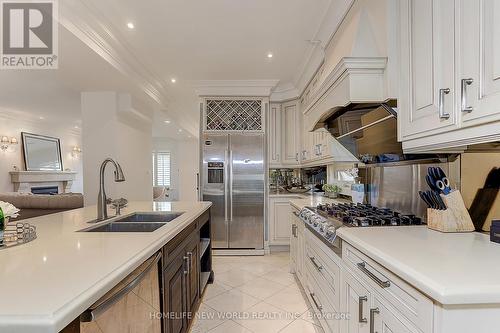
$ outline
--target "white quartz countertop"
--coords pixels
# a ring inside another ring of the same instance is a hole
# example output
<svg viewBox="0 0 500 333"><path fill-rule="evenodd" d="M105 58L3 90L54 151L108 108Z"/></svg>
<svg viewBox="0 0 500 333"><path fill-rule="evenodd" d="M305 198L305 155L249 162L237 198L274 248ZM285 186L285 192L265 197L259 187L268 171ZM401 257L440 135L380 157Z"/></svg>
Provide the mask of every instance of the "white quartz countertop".
<svg viewBox="0 0 500 333"><path fill-rule="evenodd" d="M92 206L66 212L25 220L37 227L37 239L27 244L0 251L0 333L47 333L58 332L129 274L211 206L210 202L178 202L168 203L134 202L122 210L122 215L137 212L163 211L184 212L181 216L153 232L141 233L119 233L75 232L89 226L88 222L96 217L96 207Z"/></svg>
<svg viewBox="0 0 500 333"><path fill-rule="evenodd" d="M340 228L337 235L424 293L437 302L445 305L458 304L477 304L500 303L500 244L489 242L489 236L481 233L443 233L431 230L424 226L412 227L354 228Z"/></svg>

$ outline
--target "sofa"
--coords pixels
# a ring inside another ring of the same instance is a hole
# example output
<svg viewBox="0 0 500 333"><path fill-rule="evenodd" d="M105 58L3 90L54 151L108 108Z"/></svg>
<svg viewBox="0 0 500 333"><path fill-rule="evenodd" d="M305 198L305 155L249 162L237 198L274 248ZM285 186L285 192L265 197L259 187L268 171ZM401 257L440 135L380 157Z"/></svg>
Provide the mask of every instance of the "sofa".
<svg viewBox="0 0 500 333"><path fill-rule="evenodd" d="M84 207L83 206L83 195L79 193L68 193L53 195L36 195L29 193L8 192L10 193L0 193L0 201L8 202L20 209L19 217L11 220L14 221L21 220L46 215L65 211Z"/></svg>

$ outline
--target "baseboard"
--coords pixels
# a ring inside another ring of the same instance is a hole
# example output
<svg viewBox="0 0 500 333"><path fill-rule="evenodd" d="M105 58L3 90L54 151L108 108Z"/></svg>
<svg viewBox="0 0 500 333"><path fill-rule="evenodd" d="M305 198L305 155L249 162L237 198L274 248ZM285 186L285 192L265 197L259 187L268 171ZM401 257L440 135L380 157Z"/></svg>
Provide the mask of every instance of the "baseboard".
<svg viewBox="0 0 500 333"><path fill-rule="evenodd" d="M261 256L265 255L265 250L263 249L255 250L257 249L213 249L211 253L215 256Z"/></svg>
<svg viewBox="0 0 500 333"><path fill-rule="evenodd" d="M290 250L290 246L288 245L269 245L269 253L282 252L289 252Z"/></svg>

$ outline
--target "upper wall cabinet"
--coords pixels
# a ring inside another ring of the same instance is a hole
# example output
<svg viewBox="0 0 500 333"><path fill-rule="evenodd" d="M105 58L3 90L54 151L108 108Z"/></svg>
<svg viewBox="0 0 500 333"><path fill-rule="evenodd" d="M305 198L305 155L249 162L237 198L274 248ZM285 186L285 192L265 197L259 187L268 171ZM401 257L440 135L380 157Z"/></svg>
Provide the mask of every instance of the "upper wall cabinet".
<svg viewBox="0 0 500 333"><path fill-rule="evenodd" d="M453 113L456 93L454 85L455 80L454 41L454 24L455 0L403 0L401 4L401 17L402 21L401 30L402 38L401 43L402 49L401 67L401 90L399 108L407 111L399 115L402 135L402 139L407 139L429 135L438 131L448 130L456 128L457 116Z"/></svg>
<svg viewBox="0 0 500 333"><path fill-rule="evenodd" d="M463 92L463 98L460 102L462 120L463 126L472 126L487 122L500 120L500 2L496 0L461 0L460 21L460 37L461 67L460 88Z"/></svg>
<svg viewBox="0 0 500 333"><path fill-rule="evenodd" d="M500 119L500 3L496 0L401 0L400 5L401 43L401 60L399 108L399 137L406 152L428 152L480 143L500 140L500 134L498 130Z"/></svg>
<svg viewBox="0 0 500 333"><path fill-rule="evenodd" d="M279 165L281 162L281 104L273 103L270 105L268 125L269 123L268 138L268 157L270 165Z"/></svg>
<svg viewBox="0 0 500 333"><path fill-rule="evenodd" d="M281 113L282 121L282 163L295 165L300 163L299 153L301 146L300 141L301 137L300 118L300 112L298 102L297 100L282 104L282 115Z"/></svg>
<svg viewBox="0 0 500 333"><path fill-rule="evenodd" d="M268 158L270 167L283 167L296 166L300 164L301 138L301 117L299 104L297 100L286 102L281 104L277 103L272 103L269 111L268 146Z"/></svg>

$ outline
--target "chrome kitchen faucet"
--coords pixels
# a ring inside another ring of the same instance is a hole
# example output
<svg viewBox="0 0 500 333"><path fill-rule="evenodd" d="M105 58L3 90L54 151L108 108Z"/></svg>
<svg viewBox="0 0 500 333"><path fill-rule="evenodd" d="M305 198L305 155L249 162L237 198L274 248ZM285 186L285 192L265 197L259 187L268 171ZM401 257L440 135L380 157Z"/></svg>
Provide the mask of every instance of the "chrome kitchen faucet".
<svg viewBox="0 0 500 333"><path fill-rule="evenodd" d="M105 191L105 178L104 174L107 163L111 163L115 166L114 177L114 182L121 182L126 181L120 164L116 162L111 158L107 158L107 159L103 161L100 167L100 184L98 196L97 209L97 221L101 221L108 218L107 209L107 199Z"/></svg>

